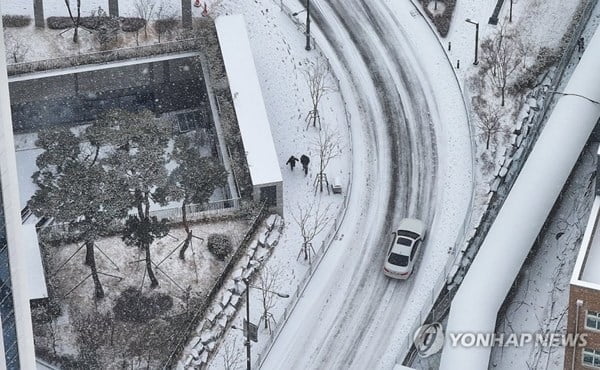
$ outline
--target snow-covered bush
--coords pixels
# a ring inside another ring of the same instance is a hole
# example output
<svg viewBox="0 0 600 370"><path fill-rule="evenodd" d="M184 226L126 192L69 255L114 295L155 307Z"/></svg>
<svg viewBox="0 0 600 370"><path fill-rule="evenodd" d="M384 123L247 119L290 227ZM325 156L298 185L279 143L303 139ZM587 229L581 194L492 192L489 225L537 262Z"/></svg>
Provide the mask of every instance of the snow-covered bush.
<svg viewBox="0 0 600 370"><path fill-rule="evenodd" d="M3 27L25 27L30 25L32 19L28 16L20 15L3 15L2 17Z"/></svg>
<svg viewBox="0 0 600 370"><path fill-rule="evenodd" d="M128 18L122 18L121 21L121 30L125 32L134 32L138 31L144 27L146 23L145 19L140 18L136 18L130 17Z"/></svg>
<svg viewBox="0 0 600 370"><path fill-rule="evenodd" d="M210 252L219 260L223 261L230 255L233 250L232 244L230 240L226 235L220 234L211 234L208 238L207 243L207 247Z"/></svg>
<svg viewBox="0 0 600 370"><path fill-rule="evenodd" d="M173 304L173 300L171 296L163 293L157 293L147 297L134 287L130 287L121 294L113 308L116 320L131 322L144 323L161 315L172 308Z"/></svg>
<svg viewBox="0 0 600 370"><path fill-rule="evenodd" d="M169 17L161 19L157 19L154 24L154 28L158 36L158 42L161 43L161 37L166 34L172 35L171 34L177 27L179 21L174 17Z"/></svg>
<svg viewBox="0 0 600 370"><path fill-rule="evenodd" d="M54 29L58 30L67 29L73 27L73 21L69 18L71 17L48 17L46 23L48 28L50 29Z"/></svg>

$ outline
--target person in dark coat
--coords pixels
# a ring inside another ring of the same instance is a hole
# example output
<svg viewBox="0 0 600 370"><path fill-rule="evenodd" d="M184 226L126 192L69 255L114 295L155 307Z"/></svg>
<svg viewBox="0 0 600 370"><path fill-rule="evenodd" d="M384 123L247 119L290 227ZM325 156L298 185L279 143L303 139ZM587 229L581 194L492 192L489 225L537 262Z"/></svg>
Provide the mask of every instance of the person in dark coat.
<svg viewBox="0 0 600 370"><path fill-rule="evenodd" d="M310 161L309 157L303 154L300 159L300 161L301 163L306 176L308 172L308 165L310 162Z"/></svg>
<svg viewBox="0 0 600 370"><path fill-rule="evenodd" d="M293 171L297 161L298 161L298 157L297 159L293 154L288 160L286 163L287 166L289 164L292 171Z"/></svg>

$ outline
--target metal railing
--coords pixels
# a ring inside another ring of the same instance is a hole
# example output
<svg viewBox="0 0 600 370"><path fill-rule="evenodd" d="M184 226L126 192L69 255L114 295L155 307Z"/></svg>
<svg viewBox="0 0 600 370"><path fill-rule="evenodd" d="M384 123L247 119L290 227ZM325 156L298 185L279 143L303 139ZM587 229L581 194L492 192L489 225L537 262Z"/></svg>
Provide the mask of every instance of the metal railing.
<svg viewBox="0 0 600 370"><path fill-rule="evenodd" d="M229 211L234 211L240 209L240 198L232 198L234 199L229 199L209 202L205 204L194 204L186 206L186 216L188 220L194 220L200 218L213 216L222 213L226 210ZM170 208L164 208L150 211L149 214L151 217L155 216L159 219L167 219L172 222L181 221L182 219L182 207L172 207Z"/></svg>
<svg viewBox="0 0 600 370"><path fill-rule="evenodd" d="M223 214L227 212L232 212L240 209L240 198L236 198L230 199L209 202L205 204L191 204L186 207L186 215L188 220L191 221L203 218L207 218ZM180 206L174 207L152 210L148 213L151 217L156 216L159 220L166 219L170 222L177 222L182 221L182 210ZM44 231L52 233L68 233L74 231L70 223L50 223L44 227ZM124 224L124 220L120 220L117 224L122 225Z"/></svg>

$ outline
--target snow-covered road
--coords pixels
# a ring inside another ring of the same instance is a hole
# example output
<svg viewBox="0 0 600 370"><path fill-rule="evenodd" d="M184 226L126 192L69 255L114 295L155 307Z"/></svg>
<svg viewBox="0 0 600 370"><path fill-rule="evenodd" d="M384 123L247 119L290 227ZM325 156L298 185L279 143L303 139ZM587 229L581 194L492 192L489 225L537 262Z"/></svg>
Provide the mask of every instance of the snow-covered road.
<svg viewBox="0 0 600 370"><path fill-rule="evenodd" d="M472 188L471 137L459 88L439 44L423 19L417 16L411 4L405 2L350 0L313 0L311 14L315 24L314 35L340 81L342 92L352 114L354 166L352 199L338 240L331 247L263 364L264 369L294 368L301 369L324 368L390 368L396 360L396 355L431 288L446 263L448 248L454 245L468 211ZM431 229L416 275L406 282L390 280L382 275L381 270L390 232L403 217L417 217L425 220ZM420 39L418 47L410 41L418 35Z"/></svg>

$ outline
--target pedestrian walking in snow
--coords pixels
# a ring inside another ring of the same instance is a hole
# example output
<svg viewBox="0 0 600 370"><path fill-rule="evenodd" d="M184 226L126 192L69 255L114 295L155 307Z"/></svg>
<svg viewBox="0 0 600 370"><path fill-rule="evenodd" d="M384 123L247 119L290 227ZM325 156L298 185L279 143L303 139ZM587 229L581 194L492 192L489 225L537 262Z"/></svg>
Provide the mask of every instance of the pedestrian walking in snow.
<svg viewBox="0 0 600 370"><path fill-rule="evenodd" d="M293 171L297 161L298 161L298 157L297 159L293 154L288 160L286 163L286 165L290 164L291 171Z"/></svg>
<svg viewBox="0 0 600 370"><path fill-rule="evenodd" d="M306 176L308 172L308 165L310 162L310 161L309 157L303 154L300 159L300 161L301 163Z"/></svg>

